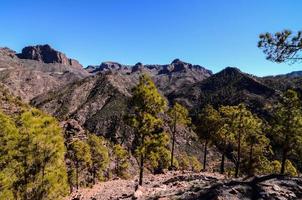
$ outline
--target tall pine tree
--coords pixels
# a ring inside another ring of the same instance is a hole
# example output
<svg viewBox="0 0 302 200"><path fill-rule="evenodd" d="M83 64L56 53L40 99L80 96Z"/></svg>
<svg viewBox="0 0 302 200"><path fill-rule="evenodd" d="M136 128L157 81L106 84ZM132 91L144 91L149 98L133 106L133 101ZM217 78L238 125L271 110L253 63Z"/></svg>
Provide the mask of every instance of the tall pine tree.
<svg viewBox="0 0 302 200"><path fill-rule="evenodd" d="M285 165L289 155L300 147L302 143L302 121L301 104L297 93L292 90L287 90L284 94L282 99L278 105L274 109L274 118L275 122L273 126L273 133L275 142L281 147L282 151L281 166L280 173L283 174L285 173Z"/></svg>
<svg viewBox="0 0 302 200"><path fill-rule="evenodd" d="M159 135L163 135L163 129L162 131L163 121L159 115L164 112L167 106L166 100L161 96L152 80L146 75L142 75L137 86L133 88L133 94L132 98L130 102L130 106L133 111L133 115L130 116L130 124L135 130L136 137L138 141L138 144L136 148L136 152L138 157L139 163L139 185L142 185L143 182L144 166L145 161L149 153L151 152L150 147L151 147L150 142Z"/></svg>
<svg viewBox="0 0 302 200"><path fill-rule="evenodd" d="M176 102L173 106L173 107L169 109L168 113L170 117L171 121L170 122L170 128L172 132L172 141L171 156L170 169L174 168L173 163L174 165L174 152L176 139L177 129L177 125L183 125L185 126L190 124L191 122L191 120L188 115L189 114L187 109L178 103Z"/></svg>
<svg viewBox="0 0 302 200"><path fill-rule="evenodd" d="M214 109L211 105L207 105L198 116L197 128L197 132L200 138L204 139L204 153L203 166L203 170L206 170L206 164L207 156L208 146L210 142L214 137L220 126L220 115L218 111Z"/></svg>
<svg viewBox="0 0 302 200"><path fill-rule="evenodd" d="M53 199L61 199L68 191L66 168L64 160L65 149L63 135L58 123L54 118L48 116L36 109L32 109L23 113L16 118L17 122L0 113L0 141L1 145L0 150L0 185L1 189L0 194L0 199L40 199L44 200Z"/></svg>

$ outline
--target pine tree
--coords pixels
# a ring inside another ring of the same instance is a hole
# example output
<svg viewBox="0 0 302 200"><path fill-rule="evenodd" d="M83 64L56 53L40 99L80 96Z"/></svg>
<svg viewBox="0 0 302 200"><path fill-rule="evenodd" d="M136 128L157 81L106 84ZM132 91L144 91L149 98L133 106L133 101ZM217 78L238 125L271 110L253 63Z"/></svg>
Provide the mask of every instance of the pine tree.
<svg viewBox="0 0 302 200"><path fill-rule="evenodd" d="M191 170L194 172L200 172L202 170L202 166L198 159L196 158L198 157L192 156L189 157L191 168Z"/></svg>
<svg viewBox="0 0 302 200"><path fill-rule="evenodd" d="M282 157L280 173L283 174L285 173L285 165L289 155L301 146L302 140L302 119L301 106L299 98L297 93L292 90L288 90L283 96L281 101L274 109L274 118L275 122L272 130L275 142L281 146L282 152Z"/></svg>
<svg viewBox="0 0 302 200"><path fill-rule="evenodd" d="M51 199L60 199L67 194L68 189L65 163L64 158L65 151L63 135L58 123L55 119L44 114L40 110L32 109L17 117L17 122L0 113L0 141L1 145L0 150L0 184L1 190L0 195L1 199Z"/></svg>
<svg viewBox="0 0 302 200"><path fill-rule="evenodd" d="M244 151L246 151L245 155L247 162L247 170L249 175L254 175L258 168L262 168L261 163L262 159L266 159L265 157L270 151L269 139L266 137L264 132L263 131L263 123L261 119L254 115L250 115L246 116L248 117L245 122L246 130L246 135L245 142L246 146Z"/></svg>
<svg viewBox="0 0 302 200"><path fill-rule="evenodd" d="M16 173L18 168L18 162L13 158L19 154L18 149L19 132L13 120L9 117L0 112L0 200L9 199L13 199L17 195L14 189L14 183L17 181L18 177Z"/></svg>
<svg viewBox="0 0 302 200"><path fill-rule="evenodd" d="M243 154L244 148L246 145L247 137L249 132L258 132L253 129L256 127L252 127L253 122L257 121L256 119L255 121L253 114L242 104L237 105L239 106L223 106L219 109L222 113L224 123L223 127L224 129L223 131L226 135L226 132L230 132L234 137L235 140L233 140L235 146L237 151L236 154L235 160L236 158L235 177L238 177L240 170L241 166L241 162ZM251 157L252 160L253 156L253 151Z"/></svg>
<svg viewBox="0 0 302 200"><path fill-rule="evenodd" d="M183 125L185 126L190 124L191 122L191 120L188 115L189 114L187 109L178 103L175 103L172 108L170 108L168 113L171 119L170 123L170 127L172 131L172 142L171 157L170 168L173 169L174 159L174 151L176 139L177 129L177 125Z"/></svg>
<svg viewBox="0 0 302 200"><path fill-rule="evenodd" d="M108 149L103 138L95 135L93 134L89 134L88 139L88 143L90 147L91 157L91 167L90 172L91 170L93 184L97 183L96 182L96 180L103 180L104 175L104 171L107 169L109 162L109 156Z"/></svg>
<svg viewBox="0 0 302 200"><path fill-rule="evenodd" d="M120 144L115 144L113 150L115 158L115 171L116 175L122 178L126 178L125 179L129 177L129 174L127 173L129 166L129 154L127 150L123 148Z"/></svg>
<svg viewBox="0 0 302 200"><path fill-rule="evenodd" d="M152 145L148 144L154 137L154 136L163 134L162 128L163 120L158 116L166 110L167 103L163 97L159 93L156 87L150 78L146 75L142 75L137 86L133 88L133 96L130 102L130 106L134 112L130 117L130 124L135 130L136 137L138 141L138 144L136 148L136 153L139 158L139 166L140 170L139 175L139 185L142 185L143 180L144 166L145 160L147 156L151 149L146 148L147 146L152 147Z"/></svg>
<svg viewBox="0 0 302 200"><path fill-rule="evenodd" d="M157 133L153 133L153 136L146 141L146 145L145 146L147 154L146 153L146 158L147 162L151 165L152 169L151 169L154 173L155 174L163 173L163 170L168 168L170 166L170 162L171 160L170 155L171 155L169 150L168 147L170 141L168 135L165 133L161 131Z"/></svg>
<svg viewBox="0 0 302 200"><path fill-rule="evenodd" d="M225 158L227 151L235 142L235 123L236 113L233 106L222 106L218 109L221 115L221 126L217 132L216 136L215 134L215 139L218 144L222 147L222 155L220 169L220 173L224 175L225 169Z"/></svg>
<svg viewBox="0 0 302 200"><path fill-rule="evenodd" d="M302 46L302 31L298 31L295 35L292 31L288 30L284 30L284 31L273 33L275 34L268 33L260 34L259 38L258 47L262 49L263 49L263 51L267 56L266 58L271 61L279 63L286 62L290 62L294 63L302 60L302 54L301 56Z"/></svg>
<svg viewBox="0 0 302 200"><path fill-rule="evenodd" d="M207 105L198 116L197 128L197 132L200 138L202 138L204 141L204 153L203 166L203 170L206 170L207 150L209 143L213 138L216 133L219 129L220 125L220 115L218 111L214 109L211 105Z"/></svg>
<svg viewBox="0 0 302 200"><path fill-rule="evenodd" d="M19 193L21 198L26 199L58 199L63 196L66 195L68 186L67 183L66 168L64 160L65 149L64 144L64 140L61 129L58 123L55 119L44 114L40 111L36 109L31 110L23 113L18 122L19 126L20 138L18 144L18 146L20 153L17 159L20 164L20 175L19 180L15 184Z"/></svg>
<svg viewBox="0 0 302 200"><path fill-rule="evenodd" d="M178 161L179 169L182 170L189 170L190 166L190 160L189 156L185 153L183 153L179 155Z"/></svg>
<svg viewBox="0 0 302 200"><path fill-rule="evenodd" d="M217 132L215 136L215 141L221 148L221 155L220 172L222 174L224 174L225 170L225 159L227 151L230 147L232 143L233 143L235 139L234 136L234 132L232 132L232 128L231 128L230 124L223 124Z"/></svg>
<svg viewBox="0 0 302 200"><path fill-rule="evenodd" d="M71 158L74 163L75 171L75 183L70 182L72 183L69 184L75 184L77 191L79 187L79 176L82 171L86 170L91 167L92 162L90 148L88 144L84 141L77 139L73 141L71 145L72 153L72 158Z"/></svg>

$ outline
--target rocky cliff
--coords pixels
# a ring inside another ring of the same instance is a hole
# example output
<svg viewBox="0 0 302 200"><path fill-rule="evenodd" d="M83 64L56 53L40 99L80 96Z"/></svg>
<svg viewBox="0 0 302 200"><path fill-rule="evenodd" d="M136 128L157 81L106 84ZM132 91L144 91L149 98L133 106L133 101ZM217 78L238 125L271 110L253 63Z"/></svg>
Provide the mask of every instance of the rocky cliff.
<svg viewBox="0 0 302 200"><path fill-rule="evenodd" d="M53 89L81 79L90 75L78 62L71 59L67 59L65 55L59 52L54 50L47 45L42 46L26 47L23 53L17 55L14 51L7 48L0 48L0 82L5 85L12 92L17 96L21 97L23 100L28 101L38 95ZM28 52L32 50L32 56L28 55L24 52ZM19 59L21 54L22 59Z"/></svg>
<svg viewBox="0 0 302 200"><path fill-rule="evenodd" d="M46 63L59 63L64 65L68 65L76 67L83 67L77 60L69 58L63 53L53 49L50 45L46 44L44 45L29 46L24 48L23 48L21 53L15 55L21 59L37 60Z"/></svg>

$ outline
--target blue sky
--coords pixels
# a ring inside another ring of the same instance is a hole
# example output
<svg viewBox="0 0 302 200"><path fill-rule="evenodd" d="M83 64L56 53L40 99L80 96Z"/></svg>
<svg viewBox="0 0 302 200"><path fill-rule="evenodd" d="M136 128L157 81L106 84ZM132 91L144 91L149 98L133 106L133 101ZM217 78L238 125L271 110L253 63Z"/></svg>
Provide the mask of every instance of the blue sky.
<svg viewBox="0 0 302 200"><path fill-rule="evenodd" d="M65 53L70 57L78 59L85 66L92 64L98 64L104 61L115 61L125 64L134 64L138 62L163 64L170 63L175 57L194 64L200 64L216 73L227 66L235 66L245 72L257 75L271 75L290 72L296 70L302 70L301 65L276 64L265 60L265 56L257 46L258 34L264 32L274 32L288 28L294 31L302 29L302 0L255 0L251 1L245 0L50 0L29 0L25 1L13 0L1 0L0 9L0 46L7 46L19 52L25 45L48 44Z"/></svg>

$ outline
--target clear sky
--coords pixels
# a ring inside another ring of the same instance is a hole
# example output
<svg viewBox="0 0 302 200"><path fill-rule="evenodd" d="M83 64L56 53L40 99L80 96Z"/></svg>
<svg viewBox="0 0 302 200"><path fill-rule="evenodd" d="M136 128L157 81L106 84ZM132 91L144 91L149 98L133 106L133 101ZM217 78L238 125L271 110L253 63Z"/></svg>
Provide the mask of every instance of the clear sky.
<svg viewBox="0 0 302 200"><path fill-rule="evenodd" d="M302 70L302 65L276 64L265 60L265 56L257 46L258 34L264 32L274 32L288 28L294 31L302 29L302 0L296 0L164 0L28 0L24 1L18 0L0 0L0 46L7 46L19 52L25 45L48 44L65 53L70 57L78 59L85 66L92 64L99 64L103 61L115 61L125 64L134 64L138 62L153 64L163 64L170 63L175 57L194 64L200 64L216 73L227 66L235 66L246 72L261 76L284 73L296 70Z"/></svg>

